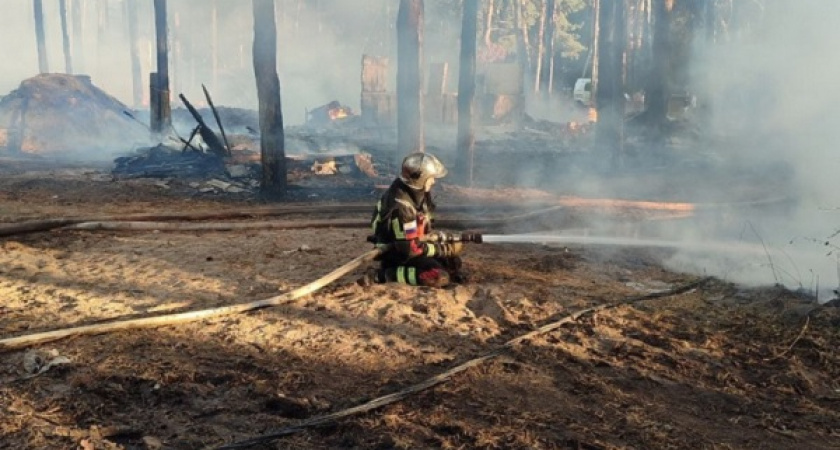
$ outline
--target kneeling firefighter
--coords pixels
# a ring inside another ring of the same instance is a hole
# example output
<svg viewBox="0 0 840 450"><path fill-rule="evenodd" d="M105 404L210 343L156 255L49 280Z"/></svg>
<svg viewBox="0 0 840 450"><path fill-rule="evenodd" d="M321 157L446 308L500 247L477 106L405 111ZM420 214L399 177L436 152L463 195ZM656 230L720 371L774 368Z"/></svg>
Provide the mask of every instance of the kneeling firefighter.
<svg viewBox="0 0 840 450"><path fill-rule="evenodd" d="M397 282L413 285L441 287L453 282L463 282L465 277L461 272L461 262L462 242L446 238L446 234L432 232L432 218L435 207L430 194L436 179L446 176L448 171L435 156L420 152L410 154L404 158L400 175L378 201L371 223L373 235L368 239L384 250L378 259L381 265L379 269L366 275L360 282L364 284L371 283Z"/></svg>

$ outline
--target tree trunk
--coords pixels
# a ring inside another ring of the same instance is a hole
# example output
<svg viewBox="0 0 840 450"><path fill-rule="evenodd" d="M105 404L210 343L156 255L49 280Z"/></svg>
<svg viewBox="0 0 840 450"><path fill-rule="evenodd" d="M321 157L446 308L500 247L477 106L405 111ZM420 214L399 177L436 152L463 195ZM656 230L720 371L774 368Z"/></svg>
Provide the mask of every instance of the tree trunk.
<svg viewBox="0 0 840 450"><path fill-rule="evenodd" d="M535 61L535 69L534 93L539 93L542 86L541 80L543 63L545 51L544 40L546 22L547 4L547 0L542 0L542 7L537 38L537 49Z"/></svg>
<svg viewBox="0 0 840 450"><path fill-rule="evenodd" d="M495 2L494 0L489 0L485 24L484 37L484 44L488 49L492 43L492 25L494 16ZM463 30L463 23L462 25L462 32Z"/></svg>
<svg viewBox="0 0 840 450"><path fill-rule="evenodd" d="M651 75L653 63L652 62L652 47L653 35L652 24L653 10L652 0L639 0L639 6L640 10L637 27L637 42L635 48L635 54L633 58L633 86L635 90L641 90L646 91L648 81Z"/></svg>
<svg viewBox="0 0 840 450"><path fill-rule="evenodd" d="M692 75L702 71L703 67L695 67L694 62L697 58L698 45L702 45L705 40L706 0L689 2L680 2L675 4L672 17L679 18L680 28L681 28L680 37L671 41L675 47L672 53L671 66L673 67L671 80L674 87L685 93L692 83Z"/></svg>
<svg viewBox="0 0 840 450"><path fill-rule="evenodd" d="M138 35L138 23L137 2L130 0L127 4L127 9L130 53L132 80L133 84L133 100L135 108L143 104L143 80L140 59L140 43Z"/></svg>
<svg viewBox="0 0 840 450"><path fill-rule="evenodd" d="M519 36L522 40L523 46L525 53L524 57L526 61L528 69L532 68L536 65L532 57L528 26L524 19L522 11L523 3L526 0L515 0L517 3L518 16L520 20L520 31ZM523 71L523 79L527 79L528 70Z"/></svg>
<svg viewBox="0 0 840 450"><path fill-rule="evenodd" d="M69 74L73 74L69 30L68 32L67 9L67 0L59 0L59 6L61 26L63 49L65 65L65 73Z"/></svg>
<svg viewBox="0 0 840 450"><path fill-rule="evenodd" d="M37 48L39 65L39 73L48 73L49 71L46 48L43 14L42 0L34 0L33 4L34 6L34 14L36 33Z"/></svg>
<svg viewBox="0 0 840 450"><path fill-rule="evenodd" d="M624 67L626 43L626 27L625 0L616 0L605 3L602 7L600 13L599 65L602 72L600 77L596 100L596 105L598 113L597 137L600 150L605 150L610 154L612 167L617 169L623 166L623 145L624 111L625 100L624 95Z"/></svg>
<svg viewBox="0 0 840 450"><path fill-rule="evenodd" d="M153 113L156 119L152 121L153 125L153 131L160 133L167 132L171 126L171 116L170 97L169 78L168 55L169 50L168 41L167 12L167 0L154 0L155 23L157 50L157 76L158 82L156 86L156 92L152 93L158 97L158 106Z"/></svg>
<svg viewBox="0 0 840 450"><path fill-rule="evenodd" d="M397 86L397 111L398 145L399 151L405 153L425 151L424 133L422 79L424 0L401 0L397 19L398 53Z"/></svg>
<svg viewBox="0 0 840 450"><path fill-rule="evenodd" d="M543 36L543 61L541 65L542 74L541 75L542 89L548 98L552 90L553 66L554 46L555 24L554 20L555 4L555 0L545 0L545 30Z"/></svg>
<svg viewBox="0 0 840 450"><path fill-rule="evenodd" d="M631 86L633 91L644 90L644 82L648 77L650 64L649 45L646 43L650 40L649 23L650 12L649 10L650 0L636 0L636 6L634 12L632 37L633 41L631 43L632 52L629 58L630 73L628 76L628 85Z"/></svg>
<svg viewBox="0 0 840 450"><path fill-rule="evenodd" d="M84 12L85 0L71 0L70 6L72 30L72 37L71 41L74 66L77 73L83 73L84 69L83 36L82 19Z"/></svg>
<svg viewBox="0 0 840 450"><path fill-rule="evenodd" d="M650 0L639 0L637 8L638 8L638 15L636 19L636 42L635 46L636 50L640 52L643 47L645 41L648 37L647 28L647 19L650 15L649 10L649 6Z"/></svg>
<svg viewBox="0 0 840 450"><path fill-rule="evenodd" d="M465 0L463 4L461 38L458 95L458 131L457 140L458 168L459 174L468 184L472 185L474 170L474 121L476 54L476 43L478 8L479 0Z"/></svg>
<svg viewBox="0 0 840 450"><path fill-rule="evenodd" d="M529 61L528 49L523 31L526 27L523 20L522 13L522 4L521 0L511 0L515 2L514 7L514 13L516 41L517 61L520 68L521 78L520 94L524 93L526 89L526 74L528 73Z"/></svg>
<svg viewBox="0 0 840 450"><path fill-rule="evenodd" d="M653 69L650 75L645 100L647 121L657 130L667 122L667 100L669 73L670 45L670 30L671 0L653 0L653 18L654 24L652 44L652 61Z"/></svg>
<svg viewBox="0 0 840 450"><path fill-rule="evenodd" d="M634 67L634 62L637 56L636 45L638 38L638 26L640 14L640 0L628 0L626 6L626 30L627 34L626 39L626 60L627 72L625 78L629 91L634 90L635 72L629 68Z"/></svg>
<svg viewBox="0 0 840 450"><path fill-rule="evenodd" d="M705 0L705 22L706 40L708 44L713 44L716 42L717 20L717 14L715 0Z"/></svg>
<svg viewBox="0 0 840 450"><path fill-rule="evenodd" d="M283 120L281 102L280 84L277 72L277 35L274 0L253 0L254 41L253 46L253 60L259 104L259 117L262 173L261 182L262 195L266 198L272 199L284 196L286 189L286 169Z"/></svg>
<svg viewBox="0 0 840 450"><path fill-rule="evenodd" d="M654 9L653 0L645 0L644 32L645 38L643 42L644 50L644 57L648 67L652 66L651 65L653 50L652 52L653 44L653 18L654 14L653 9Z"/></svg>
<svg viewBox="0 0 840 450"><path fill-rule="evenodd" d="M591 90L590 94L591 98L591 106L594 107L600 81L600 27L601 5L601 0L593 0L593 25L592 48L592 55Z"/></svg>

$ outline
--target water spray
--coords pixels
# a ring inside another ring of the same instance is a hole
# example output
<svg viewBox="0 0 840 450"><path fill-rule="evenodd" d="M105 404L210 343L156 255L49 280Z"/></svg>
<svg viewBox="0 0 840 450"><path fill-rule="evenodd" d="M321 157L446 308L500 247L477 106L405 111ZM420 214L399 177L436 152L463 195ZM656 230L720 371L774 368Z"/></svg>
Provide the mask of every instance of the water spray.
<svg viewBox="0 0 840 450"><path fill-rule="evenodd" d="M627 238L603 236L586 236L543 234L513 234L509 235L497 234L482 234L480 242L497 244L508 243L571 245L590 245L624 247L670 248L674 249L711 252L738 253L752 253L761 254L765 251L759 246L737 242L714 242L710 241L694 242L654 239Z"/></svg>
<svg viewBox="0 0 840 450"><path fill-rule="evenodd" d="M435 233L425 239L430 242L447 243L459 242L470 243L508 244L543 244L566 245L583 245L625 247L667 248L699 252L753 254L760 255L766 253L766 249L756 245L739 242L711 241L693 242L658 239L647 239L600 236L584 236L549 234L496 234L464 233L460 234L448 233Z"/></svg>

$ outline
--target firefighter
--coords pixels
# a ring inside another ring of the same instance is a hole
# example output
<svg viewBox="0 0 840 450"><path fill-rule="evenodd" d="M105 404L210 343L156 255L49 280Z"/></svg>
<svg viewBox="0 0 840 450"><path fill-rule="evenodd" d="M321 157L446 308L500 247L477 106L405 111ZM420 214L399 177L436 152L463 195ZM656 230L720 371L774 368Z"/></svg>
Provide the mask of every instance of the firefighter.
<svg viewBox="0 0 840 450"><path fill-rule="evenodd" d="M433 242L435 235L432 231L432 219L435 206L430 194L431 189L437 179L445 177L448 171L436 157L430 154L417 152L404 157L400 175L378 201L371 222L373 234L369 239L384 251L379 258L381 268L368 272L359 282L364 285L374 283L397 282L412 285L443 287L452 282L460 283L466 281L461 269L460 255L464 245L460 242Z"/></svg>

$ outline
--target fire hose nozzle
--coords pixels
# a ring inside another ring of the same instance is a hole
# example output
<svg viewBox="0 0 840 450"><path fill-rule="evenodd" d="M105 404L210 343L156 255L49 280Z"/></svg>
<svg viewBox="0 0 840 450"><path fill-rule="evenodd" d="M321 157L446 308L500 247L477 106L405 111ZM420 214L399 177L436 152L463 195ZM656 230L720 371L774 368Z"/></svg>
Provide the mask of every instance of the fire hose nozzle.
<svg viewBox="0 0 840 450"><path fill-rule="evenodd" d="M459 235L452 233L436 233L424 239L428 242L447 243L461 242L470 243L482 243L483 241L482 235L478 233L463 233Z"/></svg>
<svg viewBox="0 0 840 450"><path fill-rule="evenodd" d="M478 233L464 233L460 235L460 241L463 242L478 243L482 243L483 239L482 234Z"/></svg>

